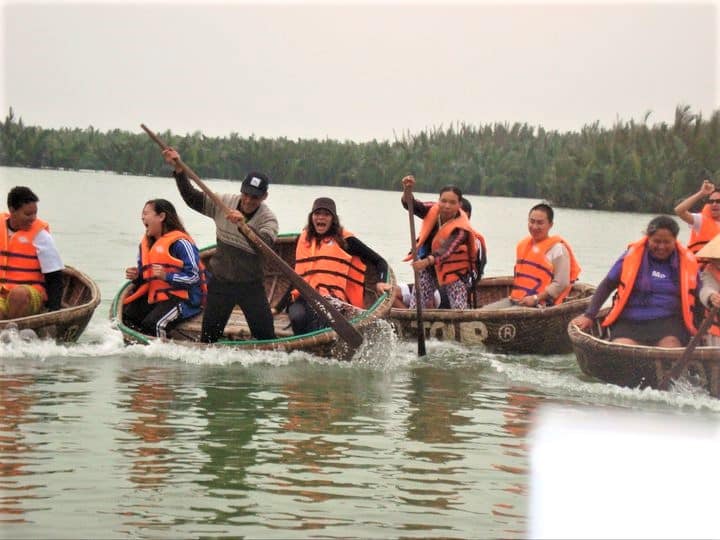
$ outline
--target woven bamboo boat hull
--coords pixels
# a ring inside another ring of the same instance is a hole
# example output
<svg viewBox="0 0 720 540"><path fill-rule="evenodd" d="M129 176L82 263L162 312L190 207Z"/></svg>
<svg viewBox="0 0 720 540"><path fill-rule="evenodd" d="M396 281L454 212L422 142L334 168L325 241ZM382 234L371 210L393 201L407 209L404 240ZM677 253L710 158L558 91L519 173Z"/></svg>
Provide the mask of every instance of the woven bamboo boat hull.
<svg viewBox="0 0 720 540"><path fill-rule="evenodd" d="M10 325L16 325L18 330L31 329L41 338L53 339L59 342L75 342L86 328L97 306L100 302L100 292L96 283L85 274L70 266L66 266L62 273L63 281L63 294L61 302L61 309L26 317L4 320L0 320L0 332Z"/></svg>
<svg viewBox="0 0 720 540"><path fill-rule="evenodd" d="M271 350L288 351L301 350L318 356L348 359L347 348L336 332L329 328L298 336L293 335L287 314L281 313L274 318L277 339L271 340L253 340L242 310L236 306L225 329L224 338L213 345L199 343L202 321L202 314L180 323L169 334L169 340L193 348L220 347L241 350ZM365 282L365 312L342 312L365 338L377 330L377 320L389 316L392 300L388 294L379 295L374 291L379 275L374 267L368 266ZM110 316L116 323L126 343L148 344L159 339L139 332L124 323L122 315L122 302L130 291L131 282L126 282L117 294L110 309ZM290 282L274 262L266 259L264 271L266 292L271 306L276 305L290 286ZM294 268L297 234L285 234L278 237L273 247L283 260ZM215 251L215 246L201 249L201 257L206 265ZM390 271L389 282L395 284L394 274Z"/></svg>
<svg viewBox="0 0 720 540"><path fill-rule="evenodd" d="M571 323L568 327L568 334L580 369L587 375L608 383L631 388L657 388L663 379L682 358L685 348L666 348L620 344L608 341L598 322L589 332L582 331ZM687 378L694 384L704 388L712 397L720 398L720 347L699 346L694 350L687 367ZM608 310L601 311L600 321Z"/></svg>
<svg viewBox="0 0 720 540"><path fill-rule="evenodd" d="M588 307L595 288L586 283L576 283L565 301L561 305L538 309L516 308L483 311L479 309L456 310L444 309L422 309L423 325L426 338L444 341L455 341L468 346L482 345L495 352L515 354L561 354L570 353L572 349L566 330L570 320L583 312ZM509 296L513 276L483 278L476 287L477 304L482 306ZM416 310L392 308L389 316L401 339L417 340Z"/></svg>

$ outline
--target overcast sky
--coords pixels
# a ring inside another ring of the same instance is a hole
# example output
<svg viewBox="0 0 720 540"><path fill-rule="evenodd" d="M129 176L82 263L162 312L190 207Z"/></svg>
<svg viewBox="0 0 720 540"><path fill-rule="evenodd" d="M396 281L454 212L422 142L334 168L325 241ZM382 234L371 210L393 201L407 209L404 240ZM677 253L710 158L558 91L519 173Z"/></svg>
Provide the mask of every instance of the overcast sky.
<svg viewBox="0 0 720 540"><path fill-rule="evenodd" d="M290 2L269 4L228 1L209 5L197 3L59 2L20 4L4 0L2 12L2 118L11 106L27 125L129 130L137 133L141 122L158 131L189 132L199 130L206 134L300 138L387 139L451 124L525 123L568 132L597 121L608 128L617 120L640 120L651 111L649 123L672 122L675 106L685 104L708 117L718 106L718 2L584 2L499 4L476 1L448 5L444 2Z"/></svg>

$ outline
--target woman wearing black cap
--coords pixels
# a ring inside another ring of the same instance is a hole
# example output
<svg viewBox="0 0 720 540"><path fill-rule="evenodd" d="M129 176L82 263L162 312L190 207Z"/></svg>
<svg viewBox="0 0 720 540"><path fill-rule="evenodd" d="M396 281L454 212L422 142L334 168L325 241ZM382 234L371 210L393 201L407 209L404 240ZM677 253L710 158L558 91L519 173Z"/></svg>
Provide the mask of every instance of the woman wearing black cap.
<svg viewBox="0 0 720 540"><path fill-rule="evenodd" d="M321 294L360 309L364 309L364 276L367 265L374 265L378 273L378 282L375 288L380 295L393 287L386 282L388 274L388 262L341 226L337 215L335 202L326 196L314 200L306 225L297 242L295 270L301 276ZM288 313L294 333L301 334L317 330L325 326L323 319L313 310L297 290L290 290L275 309L279 311L288 305Z"/></svg>

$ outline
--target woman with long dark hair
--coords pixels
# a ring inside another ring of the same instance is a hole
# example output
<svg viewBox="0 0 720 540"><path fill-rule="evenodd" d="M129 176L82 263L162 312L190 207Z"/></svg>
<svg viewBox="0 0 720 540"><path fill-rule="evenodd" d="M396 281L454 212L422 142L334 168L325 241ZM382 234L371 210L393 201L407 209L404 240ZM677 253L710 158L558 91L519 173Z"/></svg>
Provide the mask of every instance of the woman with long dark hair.
<svg viewBox="0 0 720 540"><path fill-rule="evenodd" d="M205 297L205 278L197 247L186 231L172 203L164 199L155 199L145 202L141 218L146 230L139 247L137 265L126 269L126 278L134 282L135 290L125 300L123 319L126 323L147 334L165 338L172 324L200 313Z"/></svg>

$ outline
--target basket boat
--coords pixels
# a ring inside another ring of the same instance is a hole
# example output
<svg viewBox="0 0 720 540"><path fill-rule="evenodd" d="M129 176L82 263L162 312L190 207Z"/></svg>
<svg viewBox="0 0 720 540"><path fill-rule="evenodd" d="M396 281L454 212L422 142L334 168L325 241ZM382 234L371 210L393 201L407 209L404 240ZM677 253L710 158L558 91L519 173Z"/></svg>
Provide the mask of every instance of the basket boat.
<svg viewBox="0 0 720 540"><path fill-rule="evenodd" d="M66 266L62 272L63 290L60 309L55 311L49 311L30 316L12 319L0 320L0 331L16 324L18 330L31 329L41 338L53 339L59 342L75 342L86 328L96 308L100 302L100 292L96 283L87 275L71 266Z"/></svg>
<svg viewBox="0 0 720 540"><path fill-rule="evenodd" d="M567 298L560 305L537 309L515 308L492 310L468 309L463 310L445 309L423 309L422 313L425 338L457 342L469 346L483 345L494 352L514 354L566 354L572 351L566 328L570 320L585 311L596 288L586 283L576 282ZM483 278L475 287L477 305L482 306L509 296L513 280L512 276ZM417 327L416 310L392 308L390 319L401 339L417 339Z"/></svg>
<svg viewBox="0 0 720 540"><path fill-rule="evenodd" d="M275 350L288 351L301 350L318 356L347 359L347 351L344 343L332 328L325 328L314 332L295 336L292 331L287 313L277 314L274 319L276 340L259 340L253 339L242 311L236 306L224 331L224 338L212 345L199 342L201 332L202 314L181 322L169 332L169 339L173 342L196 348L218 347L242 350ZM365 311L341 310L355 328L366 338L376 327L376 321L389 315L392 299L388 294L377 295L375 288L379 274L374 266L368 265L365 275ZM140 332L124 324L122 312L123 299L130 293L131 282L126 282L116 295L110 309L110 316L116 323L126 343L148 344L161 339ZM275 263L265 258L264 283L270 306L276 305L290 286L290 281ZM273 247L277 254L293 268L295 263L295 250L298 233L279 235ZM206 265L216 250L214 245L201 249L201 258ZM394 284L396 279L390 269L388 282Z"/></svg>
<svg viewBox="0 0 720 540"><path fill-rule="evenodd" d="M609 310L607 308L601 311L597 323L586 333L573 324L568 325L568 334L580 369L587 375L608 383L631 388L659 388L659 383L683 357L685 348L668 348L614 343L608 340L605 329L601 328L600 323ZM713 397L720 398L720 347L700 346L694 349L687 367L687 378L694 384L702 387Z"/></svg>

